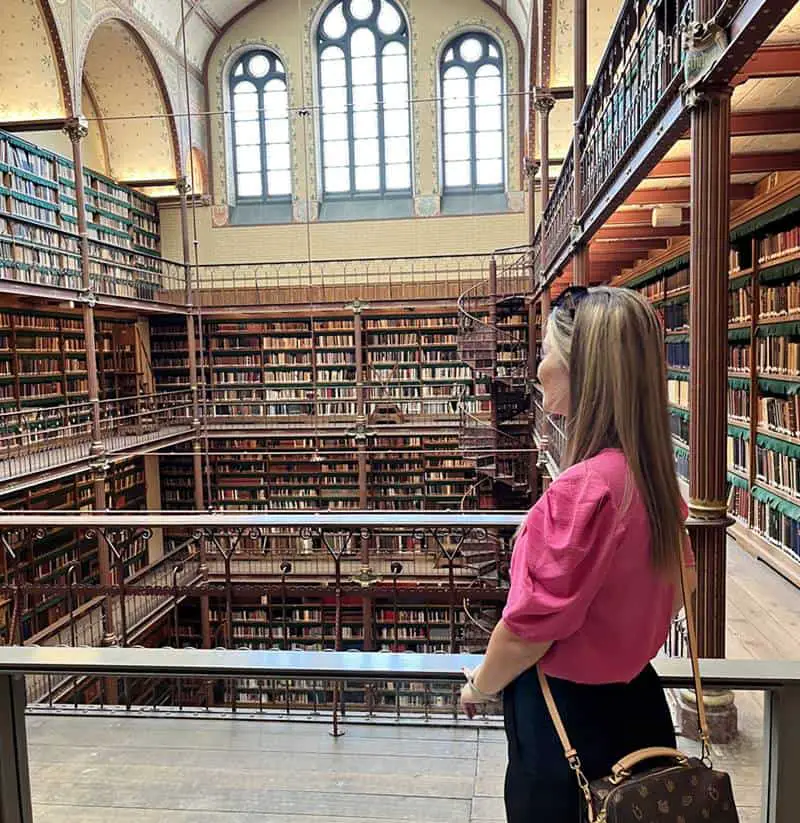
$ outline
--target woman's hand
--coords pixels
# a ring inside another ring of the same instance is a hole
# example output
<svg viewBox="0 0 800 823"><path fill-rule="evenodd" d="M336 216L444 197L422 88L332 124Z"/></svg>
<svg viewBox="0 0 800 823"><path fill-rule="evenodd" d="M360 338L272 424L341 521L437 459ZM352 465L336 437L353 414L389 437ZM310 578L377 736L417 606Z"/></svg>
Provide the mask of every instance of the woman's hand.
<svg viewBox="0 0 800 823"><path fill-rule="evenodd" d="M462 709L469 719L474 718L478 712L480 707L498 699L498 695L489 695L479 691L477 687L473 685L475 676L477 675L478 669L473 672L463 670L468 681L462 688L460 695L460 704Z"/></svg>

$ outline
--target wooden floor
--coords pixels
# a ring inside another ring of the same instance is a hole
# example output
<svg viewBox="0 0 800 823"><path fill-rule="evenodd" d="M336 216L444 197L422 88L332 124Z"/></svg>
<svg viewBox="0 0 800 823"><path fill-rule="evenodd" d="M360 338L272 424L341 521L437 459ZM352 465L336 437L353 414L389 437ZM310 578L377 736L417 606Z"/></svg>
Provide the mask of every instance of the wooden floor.
<svg viewBox="0 0 800 823"><path fill-rule="evenodd" d="M37 716L28 719L36 823L352 823L500 823L504 820L502 794L506 752L502 731L494 729L348 725L345 737L330 738L327 725L302 723L161 719L91 719ZM729 657L800 658L800 592L732 544L729 556ZM761 771L761 697L737 694L741 734L734 744L715 749L715 763L732 773L743 823L760 821Z"/></svg>

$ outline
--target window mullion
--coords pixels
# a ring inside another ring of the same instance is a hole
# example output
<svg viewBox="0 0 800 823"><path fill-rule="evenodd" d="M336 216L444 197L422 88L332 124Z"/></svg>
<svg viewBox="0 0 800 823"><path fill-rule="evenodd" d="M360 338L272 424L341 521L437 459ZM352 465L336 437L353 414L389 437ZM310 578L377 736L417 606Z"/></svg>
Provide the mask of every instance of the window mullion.
<svg viewBox="0 0 800 823"><path fill-rule="evenodd" d="M229 86L230 94L230 100L232 124L231 135L233 154L234 191L238 202L239 196L238 159L237 131L236 133L237 116L235 101L235 94L236 82L230 82Z"/></svg>
<svg viewBox="0 0 800 823"><path fill-rule="evenodd" d="M386 182L385 122L386 112L384 94L383 69L383 50L385 45L376 26L374 30L376 45L376 83L377 119L379 154L379 186L381 195L387 192Z"/></svg>
<svg viewBox="0 0 800 823"><path fill-rule="evenodd" d="M475 72L467 68L469 88L470 136L470 165L471 187L474 191L477 187L477 109L475 93L475 83L476 77Z"/></svg>
<svg viewBox="0 0 800 823"><path fill-rule="evenodd" d="M260 142L262 185L262 200L266 202L269 198L269 192L267 180L267 147L265 113L266 115L266 104L265 97L266 81L261 85L259 93L260 109L259 113L260 135Z"/></svg>
<svg viewBox="0 0 800 823"><path fill-rule="evenodd" d="M351 36L350 26L348 24L348 31L346 35L346 47L344 47L346 75L347 101L348 141L349 170L350 184L350 195L355 194L357 190L355 182L355 142L353 90L352 65Z"/></svg>

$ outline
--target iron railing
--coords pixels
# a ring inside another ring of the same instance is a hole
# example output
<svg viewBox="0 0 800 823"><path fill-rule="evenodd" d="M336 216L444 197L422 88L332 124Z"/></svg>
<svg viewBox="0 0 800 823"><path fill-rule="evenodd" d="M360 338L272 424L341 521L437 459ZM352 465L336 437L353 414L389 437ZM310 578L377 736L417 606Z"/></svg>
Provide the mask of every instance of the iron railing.
<svg viewBox="0 0 800 823"><path fill-rule="evenodd" d="M78 677L106 684L123 677L122 683L145 679L173 683L172 690L178 694L194 689L223 698L229 692L242 693L237 684L251 685L262 696L266 688L285 705L279 709L266 709L258 700L234 703L222 711L207 704L192 711L160 710L155 699L153 708L128 710L102 705L93 711L81 706L80 714L88 724L90 715L173 717L215 717L324 719L332 723L335 736L343 733L342 723L391 721L412 707L419 722L427 722L437 710L453 725L479 726L499 720L499 703L474 720L466 720L459 713L457 702L464 669L474 669L483 659L478 655L426 655L408 654L221 651L180 652L172 649L59 649L4 648L0 650L0 726L5 736L0 755L0 776L4 790L0 798L0 815L16 823L33 823L25 716L26 702L23 676L36 675L45 678ZM800 664L796 661L755 661L703 660L700 668L708 689L764 691L763 776L761 786L762 820L766 823L793 823L800 800L800 784L795 777L800 766ZM665 687L685 689L693 684L687 660L657 660L655 666ZM64 712L64 707L39 706L27 708L27 712L45 716L54 710ZM735 788L742 777L734 766L732 775ZM319 707L323 700L332 707L327 711ZM715 747L718 755L725 747Z"/></svg>
<svg viewBox="0 0 800 823"><path fill-rule="evenodd" d="M80 403L15 410L0 413L0 482L22 476L39 474L46 470L88 459L92 453L92 419L94 408L92 401L85 401ZM101 439L106 452L115 452L150 443L188 430L192 422L192 399L190 391L180 390L98 401Z"/></svg>
<svg viewBox="0 0 800 823"><path fill-rule="evenodd" d="M683 67L682 33L693 13L693 0L657 0L651 3L629 2L624 5L607 46L606 52L585 101L579 122L583 139L581 154L582 187L581 202L584 210L589 207L632 145L665 94L677 95Z"/></svg>
<svg viewBox="0 0 800 823"><path fill-rule="evenodd" d="M622 7L580 114L576 130L580 144L580 206L576 215L574 189L574 147L572 142L543 216L543 271L549 274L549 267L559 259L573 232L582 230L582 218L603 191L661 110L679 95L684 57L682 33L693 14L693 0L655 0L647 4L636 0L626 0Z"/></svg>
<svg viewBox="0 0 800 823"><path fill-rule="evenodd" d="M197 302L209 307L238 305L277 304L295 304L414 299L426 298L437 300L455 297L472 285L488 277L490 255L453 255L363 259L267 262L250 262L202 265L191 269Z"/></svg>
<svg viewBox="0 0 800 823"><path fill-rule="evenodd" d="M306 418L311 422L316 416L320 423L336 420L353 420L358 414L357 388L354 380L351 384L331 389L317 389L313 385L292 387L235 386L210 388L206 392L205 418L212 427L231 425L241 428L249 426L258 428L283 422L287 419ZM419 382L393 383L364 382L363 387L365 410L368 416L388 407L394 407L399 415L436 420L444 418L457 418L461 403L472 409L478 409L479 398L470 394L464 381L423 380Z"/></svg>

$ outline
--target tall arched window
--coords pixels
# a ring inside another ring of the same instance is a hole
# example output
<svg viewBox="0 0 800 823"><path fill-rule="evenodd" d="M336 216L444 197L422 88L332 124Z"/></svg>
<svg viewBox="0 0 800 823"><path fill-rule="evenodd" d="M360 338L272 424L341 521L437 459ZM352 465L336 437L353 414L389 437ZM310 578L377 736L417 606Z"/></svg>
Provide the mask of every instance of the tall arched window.
<svg viewBox="0 0 800 823"><path fill-rule="evenodd" d="M502 189L504 184L505 133L503 107L503 69L501 51L495 39L485 33L469 32L455 37L444 49L440 67L441 84L444 186L445 190L463 190Z"/></svg>
<svg viewBox="0 0 800 823"><path fill-rule="evenodd" d="M258 49L248 52L234 65L230 74L230 94L233 112L234 165L237 202L262 202L288 198L291 194L291 170L289 140L288 95L285 68L279 58L271 51Z"/></svg>
<svg viewBox="0 0 800 823"><path fill-rule="evenodd" d="M336 0L321 18L318 30L319 79L322 109L321 133L322 141L323 188L326 195L405 193L411 190L411 167L408 51L409 32L406 20L394 0Z"/></svg>

